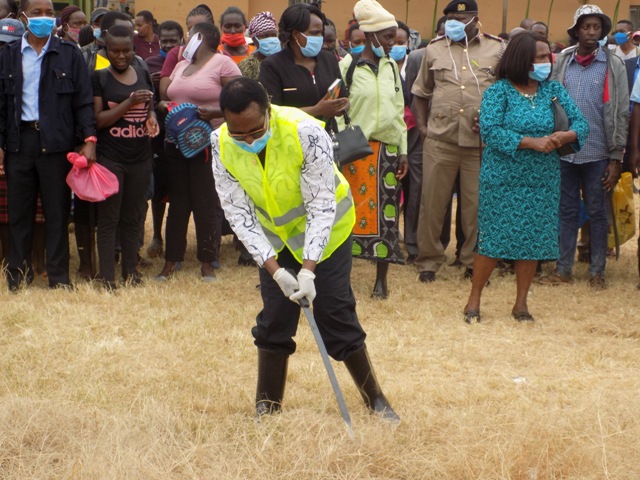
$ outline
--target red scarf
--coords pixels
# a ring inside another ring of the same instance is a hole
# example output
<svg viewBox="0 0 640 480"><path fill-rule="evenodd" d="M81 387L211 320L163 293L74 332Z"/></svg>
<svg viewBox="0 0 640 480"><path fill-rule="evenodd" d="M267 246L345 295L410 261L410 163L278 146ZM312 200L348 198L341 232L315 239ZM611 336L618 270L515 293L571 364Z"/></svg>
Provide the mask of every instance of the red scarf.
<svg viewBox="0 0 640 480"><path fill-rule="evenodd" d="M575 55L574 56L576 60L582 67L586 67L588 66L593 62L598 51L598 49L597 49L593 52L585 56L579 56L576 51Z"/></svg>

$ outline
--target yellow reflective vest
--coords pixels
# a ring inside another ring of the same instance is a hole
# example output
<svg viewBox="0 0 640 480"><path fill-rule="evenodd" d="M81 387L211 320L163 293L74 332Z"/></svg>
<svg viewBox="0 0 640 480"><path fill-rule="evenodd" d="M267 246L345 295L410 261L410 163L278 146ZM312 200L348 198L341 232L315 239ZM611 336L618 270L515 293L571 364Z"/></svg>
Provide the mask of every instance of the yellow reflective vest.
<svg viewBox="0 0 640 480"><path fill-rule="evenodd" d="M219 135L220 161L234 178L238 181L255 205L258 219L268 239L276 251L280 252L286 245L298 261L302 263L305 242L306 212L300 186L301 169L303 161L303 153L298 134L298 123L303 120L316 119L295 108L271 105L270 126L272 134L266 146L264 167L256 154L249 153L237 146L228 134L226 123L221 126ZM348 182L334 165L336 192L336 214L328 242L324 249L322 259L328 258L349 236L355 223L355 210Z"/></svg>

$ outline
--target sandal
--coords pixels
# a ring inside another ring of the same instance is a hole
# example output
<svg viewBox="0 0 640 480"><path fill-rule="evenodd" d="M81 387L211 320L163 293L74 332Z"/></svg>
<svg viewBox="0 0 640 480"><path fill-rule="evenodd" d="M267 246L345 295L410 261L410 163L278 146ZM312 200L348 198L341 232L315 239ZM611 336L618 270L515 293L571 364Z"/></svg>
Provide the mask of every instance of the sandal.
<svg viewBox="0 0 640 480"><path fill-rule="evenodd" d="M203 281L207 283L211 283L216 281L217 278L214 272L214 268L212 264L203 263L201 267L201 276Z"/></svg>
<svg viewBox="0 0 640 480"><path fill-rule="evenodd" d="M551 285L553 286L565 284L570 284L574 281L571 276L566 276L555 271L545 276L541 276L537 283L543 285Z"/></svg>
<svg viewBox="0 0 640 480"><path fill-rule="evenodd" d="M166 282L175 275L175 271L179 270L178 266L179 262L174 262L166 261L162 271L158 275L153 278L159 282Z"/></svg>
<svg viewBox="0 0 640 480"><path fill-rule="evenodd" d="M480 311L478 310L470 310L463 312L464 317L464 321L469 324L479 323L481 318L480 315Z"/></svg>
<svg viewBox="0 0 640 480"><path fill-rule="evenodd" d="M535 320L533 316L527 311L523 311L519 312L512 311L512 316L516 321L521 322L532 322Z"/></svg>

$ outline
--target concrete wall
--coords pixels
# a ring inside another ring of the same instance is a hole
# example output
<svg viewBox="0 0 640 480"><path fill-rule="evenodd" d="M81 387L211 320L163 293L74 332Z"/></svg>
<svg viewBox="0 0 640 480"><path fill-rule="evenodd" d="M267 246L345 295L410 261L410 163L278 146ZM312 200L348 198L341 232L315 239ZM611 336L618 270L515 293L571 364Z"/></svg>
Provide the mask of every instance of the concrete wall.
<svg viewBox="0 0 640 480"><path fill-rule="evenodd" d="M448 0L382 0L381 3L399 19L408 23L413 28L418 29L425 38L430 38L434 17L434 7L437 7L435 18L440 16ZM573 22L573 12L585 1L575 0L531 0L529 16L536 20L549 21L550 29L550 40L566 41L566 30ZM188 11L200 2L196 0L136 0L136 10L151 10L159 21L171 19L184 23ZM223 0L215 2L206 2L213 9L217 24L222 11L228 6L236 5L247 14L247 20L260 11L270 10L277 18L288 4L288 0ZM502 30L503 10L503 0L479 0L479 16L485 32L496 34ZM355 0L327 0L322 4L323 12L336 23L339 31L345 29L348 21L351 17ZM600 6L606 14L613 18L616 4L619 3L618 19L629 17L629 6L640 4L640 0L591 0ZM516 27L525 15L528 0L508 0L507 30ZM553 8L549 19L549 9L553 2Z"/></svg>

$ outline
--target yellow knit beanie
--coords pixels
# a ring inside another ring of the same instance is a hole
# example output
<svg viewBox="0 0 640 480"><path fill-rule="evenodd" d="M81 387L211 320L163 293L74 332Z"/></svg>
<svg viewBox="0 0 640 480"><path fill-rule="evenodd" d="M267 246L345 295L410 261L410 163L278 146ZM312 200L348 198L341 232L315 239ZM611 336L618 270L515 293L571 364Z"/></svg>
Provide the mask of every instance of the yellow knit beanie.
<svg viewBox="0 0 640 480"><path fill-rule="evenodd" d="M354 7L354 13L359 25L361 31L366 32L377 32L389 28L398 26L394 16L386 10L375 0L359 0Z"/></svg>

